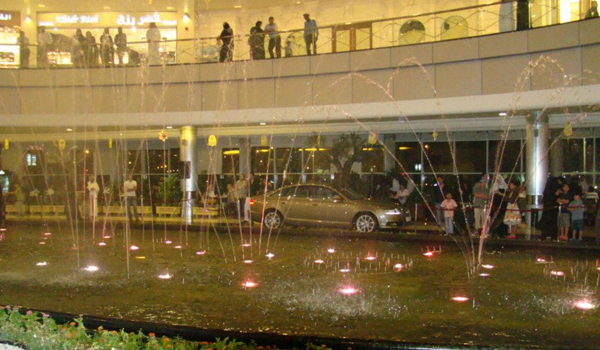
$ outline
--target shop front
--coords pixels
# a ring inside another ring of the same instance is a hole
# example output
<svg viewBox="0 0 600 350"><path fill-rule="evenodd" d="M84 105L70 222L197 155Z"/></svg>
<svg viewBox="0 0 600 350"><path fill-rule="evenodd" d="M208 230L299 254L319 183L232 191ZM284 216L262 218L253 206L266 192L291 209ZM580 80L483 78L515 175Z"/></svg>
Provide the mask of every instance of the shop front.
<svg viewBox="0 0 600 350"><path fill-rule="evenodd" d="M47 54L49 64L55 66L72 66L78 64L78 54L85 58L86 65L92 67L103 65L118 65L120 55L125 65L137 65L146 60L148 56L147 32L151 23L155 23L160 34L159 55L160 59L168 64L176 63L176 45L174 41L177 37L177 12L135 12L131 13L109 12L101 13L38 13L38 32L40 27L45 27L46 32L50 33L52 37L52 44ZM107 28L114 43L120 27L127 38L126 49L122 50L117 49L116 43L109 46L102 46L102 36ZM77 30L81 30L83 38L77 39L76 34Z"/></svg>
<svg viewBox="0 0 600 350"><path fill-rule="evenodd" d="M0 11L0 68L18 68L20 64L20 49L18 41L21 22L21 17L20 12L12 11Z"/></svg>

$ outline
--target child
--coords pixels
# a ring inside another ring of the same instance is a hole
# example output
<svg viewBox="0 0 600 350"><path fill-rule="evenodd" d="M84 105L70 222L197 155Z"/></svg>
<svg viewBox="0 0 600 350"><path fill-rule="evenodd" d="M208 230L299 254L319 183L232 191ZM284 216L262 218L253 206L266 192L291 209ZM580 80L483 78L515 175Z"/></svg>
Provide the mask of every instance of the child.
<svg viewBox="0 0 600 350"><path fill-rule="evenodd" d="M292 45L290 40L286 40L286 44L284 48L285 52L285 57L291 57L293 56Z"/></svg>
<svg viewBox="0 0 600 350"><path fill-rule="evenodd" d="M454 211L458 206L456 202L452 198L452 194L448 191L446 194L446 199L442 202L440 206L444 212L444 216L446 231L447 234L453 234L453 223Z"/></svg>
<svg viewBox="0 0 600 350"><path fill-rule="evenodd" d="M570 203L568 208L571 213L571 227L573 234L571 241L576 242L582 242L582 234L584 227L584 206L579 193L574 195L574 200Z"/></svg>

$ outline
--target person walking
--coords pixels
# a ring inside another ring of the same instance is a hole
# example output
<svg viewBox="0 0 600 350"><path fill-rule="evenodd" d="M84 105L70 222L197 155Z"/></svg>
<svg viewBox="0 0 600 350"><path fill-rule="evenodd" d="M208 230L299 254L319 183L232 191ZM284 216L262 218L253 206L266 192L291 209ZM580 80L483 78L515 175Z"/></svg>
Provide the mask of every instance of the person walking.
<svg viewBox="0 0 600 350"><path fill-rule="evenodd" d="M232 51L234 46L233 41L233 30L227 22L223 22L223 29L220 36L216 38L222 42L222 46L220 51L220 55L219 62L230 62L232 59Z"/></svg>
<svg viewBox="0 0 600 350"><path fill-rule="evenodd" d="M100 190L99 186L96 180L95 176L90 176L87 184L87 188L89 195L89 212L93 222L95 222L97 215L98 194Z"/></svg>
<svg viewBox="0 0 600 350"><path fill-rule="evenodd" d="M276 56L277 58L281 58L281 36L277 25L274 20L274 17L269 17L269 23L265 27L264 31L269 37L268 49L271 60ZM275 50L275 56L274 53L274 48Z"/></svg>
<svg viewBox="0 0 600 350"><path fill-rule="evenodd" d="M128 175L128 180L124 182L124 193L127 211L127 216L130 221L132 220L132 216L131 209L133 206L133 211L136 223L138 220L139 222L136 203L137 201L136 197L137 183L133 178L132 174Z"/></svg>
<svg viewBox="0 0 600 350"><path fill-rule="evenodd" d="M249 186L247 181L244 175L240 173L239 178L240 179L236 182L235 187L236 193L239 205L238 217L241 222L242 216L246 217L245 210L246 199L248 196ZM248 218L244 218L244 222L246 222Z"/></svg>
<svg viewBox="0 0 600 350"><path fill-rule="evenodd" d="M250 46L251 52L251 59L255 60L265 59L264 41L264 32L262 28L262 21L257 21L254 27L251 28L248 42Z"/></svg>
<svg viewBox="0 0 600 350"><path fill-rule="evenodd" d="M100 38L100 44L101 60L104 67L110 67L114 62L114 42L112 37L109 32L109 28L105 28L103 33Z"/></svg>
<svg viewBox="0 0 600 350"><path fill-rule="evenodd" d="M127 35L123 32L122 27L118 27L118 33L115 37L115 44L117 48L116 50L119 63L119 65L123 65L124 63L124 56L127 51Z"/></svg>
<svg viewBox="0 0 600 350"><path fill-rule="evenodd" d="M311 55L311 46L313 47L312 54L315 55L317 54L317 45L318 33L319 35L317 24L314 19L310 19L310 15L307 13L303 15L305 20L304 27L304 36L306 47L307 55Z"/></svg>
<svg viewBox="0 0 600 350"><path fill-rule="evenodd" d="M53 41L51 34L46 32L45 26L39 26L39 32L37 37L38 47L38 54L37 52L38 60L38 68L48 68L48 52Z"/></svg>
<svg viewBox="0 0 600 350"><path fill-rule="evenodd" d="M161 61L159 53L159 46L161 38L161 34L157 27L155 22L151 22L149 25L149 28L146 33L146 37L148 44L148 65L160 65Z"/></svg>
<svg viewBox="0 0 600 350"><path fill-rule="evenodd" d="M29 40L25 35L24 31L20 31L19 36L18 42L20 49L20 68L29 68L30 51L29 44L30 44Z"/></svg>

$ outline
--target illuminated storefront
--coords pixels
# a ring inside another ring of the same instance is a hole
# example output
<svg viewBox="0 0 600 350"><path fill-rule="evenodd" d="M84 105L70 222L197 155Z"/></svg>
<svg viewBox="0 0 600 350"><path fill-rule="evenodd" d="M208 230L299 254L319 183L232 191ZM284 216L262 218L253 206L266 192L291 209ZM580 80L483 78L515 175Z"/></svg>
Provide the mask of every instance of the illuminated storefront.
<svg viewBox="0 0 600 350"><path fill-rule="evenodd" d="M4 68L19 67L20 61L20 49L18 43L19 34L21 22L19 12L9 11L0 11L0 67Z"/></svg>
<svg viewBox="0 0 600 350"><path fill-rule="evenodd" d="M177 12L137 12L129 13L111 12L104 12L100 13L38 13L38 26L44 26L53 38L52 50L48 53L49 64L60 65L73 65L72 55L75 35L77 29L81 29L85 37L88 31L94 38L98 52L101 42L101 36L105 28L110 29L110 34L114 42L117 32L117 28L121 27L127 36L127 51L124 57L124 64L138 64L147 58L148 48L146 32L150 23L155 23L160 32L161 42L159 49L160 56L168 63L175 63L176 56L177 20ZM100 65L100 55L95 55L94 60L94 65ZM114 53L114 64L118 64L118 55Z"/></svg>

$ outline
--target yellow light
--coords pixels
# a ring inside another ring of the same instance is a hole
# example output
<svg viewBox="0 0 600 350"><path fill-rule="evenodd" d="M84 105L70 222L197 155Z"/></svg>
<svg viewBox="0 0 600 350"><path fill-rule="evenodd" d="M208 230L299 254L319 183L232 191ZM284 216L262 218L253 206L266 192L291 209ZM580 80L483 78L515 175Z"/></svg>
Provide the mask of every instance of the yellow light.
<svg viewBox="0 0 600 350"><path fill-rule="evenodd" d="M231 150L227 151L225 151L224 150L223 155L236 155L240 153L240 151L238 150Z"/></svg>
<svg viewBox="0 0 600 350"><path fill-rule="evenodd" d="M412 149L412 147L402 146L398 148L400 151L403 151Z"/></svg>

